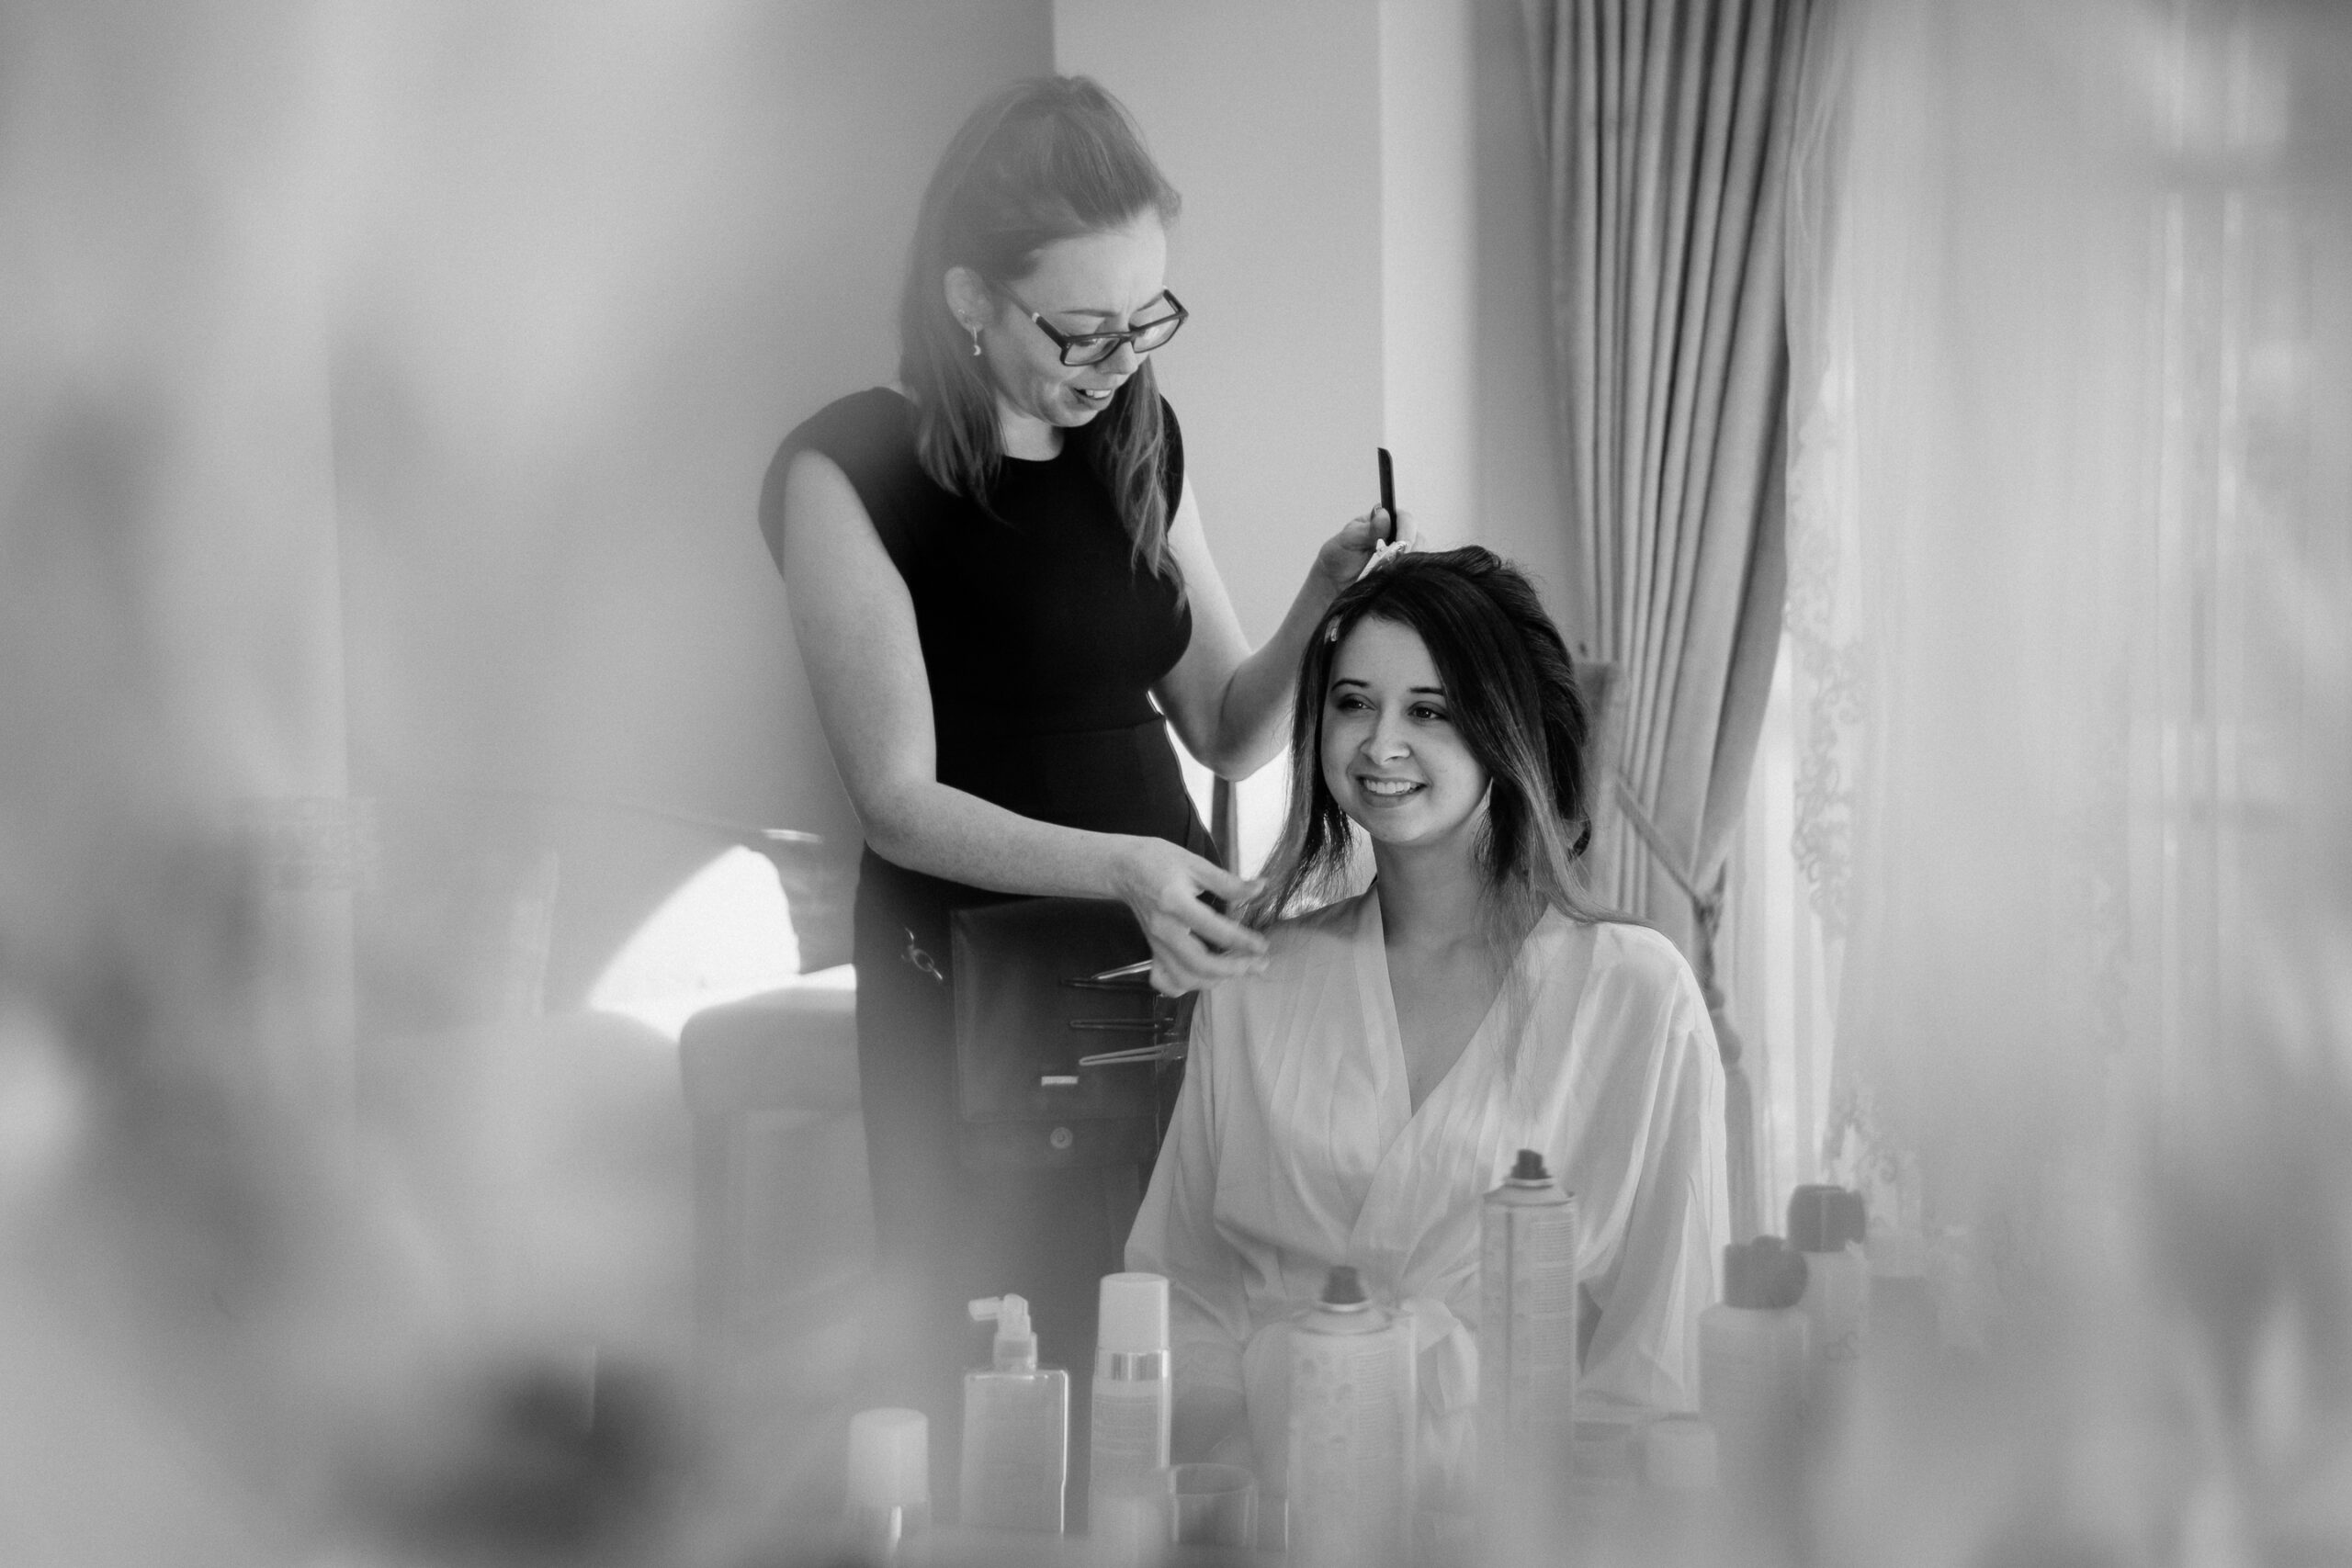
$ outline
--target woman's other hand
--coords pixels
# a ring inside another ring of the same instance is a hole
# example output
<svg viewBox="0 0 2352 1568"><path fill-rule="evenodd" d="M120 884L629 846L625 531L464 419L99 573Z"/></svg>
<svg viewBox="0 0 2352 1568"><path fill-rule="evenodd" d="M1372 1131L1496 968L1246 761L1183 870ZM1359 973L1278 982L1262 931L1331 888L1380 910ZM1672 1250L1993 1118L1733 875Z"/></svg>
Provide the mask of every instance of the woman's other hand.
<svg viewBox="0 0 2352 1568"><path fill-rule="evenodd" d="M1153 952L1152 985L1165 994L1181 995L1264 968L1265 938L1204 901L1210 895L1231 904L1255 894L1260 886L1171 842L1145 836L1125 839L1114 866L1114 892L1136 913Z"/></svg>
<svg viewBox="0 0 2352 1568"><path fill-rule="evenodd" d="M1377 546L1396 541L1410 546L1417 541L1417 528L1412 513L1397 513L1392 528L1389 513L1377 505L1366 513L1349 522L1320 547L1316 568L1335 592L1353 582L1363 572Z"/></svg>

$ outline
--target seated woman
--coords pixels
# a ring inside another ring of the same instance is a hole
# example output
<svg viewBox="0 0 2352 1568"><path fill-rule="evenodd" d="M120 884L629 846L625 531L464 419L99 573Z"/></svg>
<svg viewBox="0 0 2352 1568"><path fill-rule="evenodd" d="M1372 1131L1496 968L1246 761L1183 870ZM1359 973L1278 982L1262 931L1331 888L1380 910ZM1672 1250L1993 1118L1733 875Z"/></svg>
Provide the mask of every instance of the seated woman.
<svg viewBox="0 0 2352 1568"><path fill-rule="evenodd" d="M1251 917L1270 937L1269 967L1202 996L1175 1121L1127 1247L1127 1265L1172 1280L1177 1459L1251 1457L1270 1490L1283 1487L1290 1318L1316 1299L1329 1267L1353 1264L1375 1295L1411 1308L1420 1348L1423 1468L1440 1506L1465 1505L1476 1395L1481 1202L1522 1147L1537 1149L1581 1205L1585 1394L1662 1409L1696 1406L1697 1314L1714 1298L1714 1259L1728 1233L1717 1046L1695 980L1674 945L1651 928L1600 915L1581 894L1577 860L1589 839L1585 717L1565 646L1524 577L1489 551L1470 548L1394 558L1339 595L1316 629L1296 690L1288 818ZM1375 878L1364 893L1276 919L1344 890L1361 857L1367 838Z"/></svg>

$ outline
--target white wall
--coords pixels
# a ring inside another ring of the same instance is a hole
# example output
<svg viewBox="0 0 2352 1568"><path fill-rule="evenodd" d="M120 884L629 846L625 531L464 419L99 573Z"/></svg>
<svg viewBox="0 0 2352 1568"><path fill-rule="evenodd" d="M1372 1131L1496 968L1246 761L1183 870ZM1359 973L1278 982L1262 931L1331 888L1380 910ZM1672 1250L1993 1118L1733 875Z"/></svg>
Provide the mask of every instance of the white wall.
<svg viewBox="0 0 2352 1568"><path fill-rule="evenodd" d="M1480 398L1476 375L1478 243L1473 103L1476 96L1470 6L1466 0L1381 0L1378 9L1385 416L1385 441L1396 460L1400 507L1412 511L1428 544L1440 547L1483 540L1476 426Z"/></svg>
<svg viewBox="0 0 2352 1568"><path fill-rule="evenodd" d="M1056 0L1053 47L1057 70L1093 75L1127 104L1185 204L1171 252L1170 285L1196 314L1181 339L1158 359L1158 373L1186 429L1188 463L1218 564L1252 639L1263 639L1281 619L1320 540L1378 497L1373 451L1383 438L1385 397L1378 31L1374 8L1357 0L1208 0L1174 8L1155 0Z"/></svg>
<svg viewBox="0 0 2352 1568"><path fill-rule="evenodd" d="M1557 402L1551 364L1550 309L1545 229L1545 178L1536 142L1532 78L1520 0L1473 0L1472 14L1476 250L1475 371L1480 541L1517 562L1531 574L1574 649L1590 623L1588 587L1577 579L1569 547L1565 494L1557 460Z"/></svg>

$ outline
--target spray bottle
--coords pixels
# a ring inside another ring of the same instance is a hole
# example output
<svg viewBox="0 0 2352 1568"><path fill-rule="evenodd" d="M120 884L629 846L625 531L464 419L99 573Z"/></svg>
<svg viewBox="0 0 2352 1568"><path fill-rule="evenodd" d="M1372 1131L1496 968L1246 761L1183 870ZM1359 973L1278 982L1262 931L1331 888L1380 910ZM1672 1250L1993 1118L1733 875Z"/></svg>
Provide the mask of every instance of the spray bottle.
<svg viewBox="0 0 2352 1568"><path fill-rule="evenodd" d="M1158 1536L1160 1472L1169 1464L1172 1403L1168 1280L1161 1274L1124 1271L1103 1277L1100 1283L1098 1344L1091 1404L1089 1529L1095 1540L1108 1543L1114 1558L1138 1553Z"/></svg>
<svg viewBox="0 0 2352 1568"><path fill-rule="evenodd" d="M1562 1191L1550 1176L1539 1151L1521 1149L1506 1181L1483 1199L1479 1342L1479 1401L1482 1452L1524 1451L1530 1444L1565 1447L1570 1434L1577 1384L1579 1293L1577 1269L1578 1211L1575 1195Z"/></svg>
<svg viewBox="0 0 2352 1568"><path fill-rule="evenodd" d="M1368 1300L1353 1267L1332 1268L1319 1303L1293 1327L1289 1485L1291 1568L1404 1568L1410 1559L1415 1526L1415 1454L1419 1417L1414 1337L1410 1319L1376 1307Z"/></svg>
<svg viewBox="0 0 2352 1568"><path fill-rule="evenodd" d="M972 1319L997 1323L991 1368L966 1374L960 1495L961 1521L965 1526L1057 1534L1063 1531L1069 1450L1069 1373L1061 1369L1040 1369L1026 1301L1017 1294L970 1302Z"/></svg>
<svg viewBox="0 0 2352 1568"><path fill-rule="evenodd" d="M1564 1531L1574 1448L1574 1406L1577 1372L1579 1290L1576 1266L1579 1223L1577 1201L1554 1181L1539 1151L1521 1149L1506 1180L1482 1200L1478 1342L1480 1472L1487 1529L1501 1532L1489 1554L1515 1561Z"/></svg>

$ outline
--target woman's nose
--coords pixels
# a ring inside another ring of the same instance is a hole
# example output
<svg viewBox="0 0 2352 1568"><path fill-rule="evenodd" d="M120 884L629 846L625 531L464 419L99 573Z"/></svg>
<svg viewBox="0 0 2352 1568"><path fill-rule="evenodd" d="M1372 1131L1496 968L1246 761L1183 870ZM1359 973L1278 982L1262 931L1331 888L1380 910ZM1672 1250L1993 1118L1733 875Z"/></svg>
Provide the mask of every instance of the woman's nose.
<svg viewBox="0 0 2352 1568"><path fill-rule="evenodd" d="M1376 717L1372 730L1366 740L1366 749L1369 755L1376 759L1388 759L1401 757L1409 753L1410 747L1399 716L1384 713Z"/></svg>
<svg viewBox="0 0 2352 1568"><path fill-rule="evenodd" d="M1131 340L1122 339L1114 347L1114 351L1099 363L1105 368L1124 376L1131 376L1140 366L1144 356L1136 351Z"/></svg>

